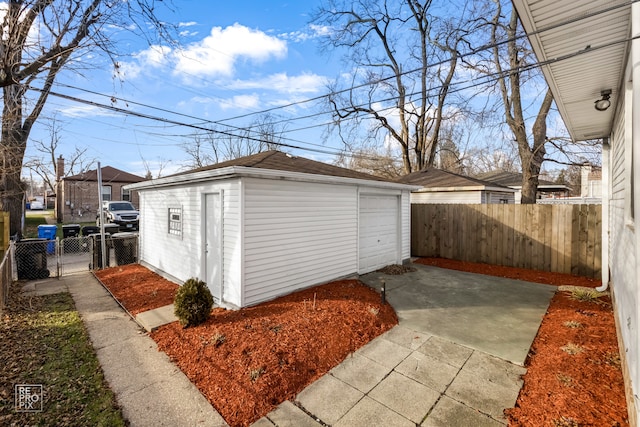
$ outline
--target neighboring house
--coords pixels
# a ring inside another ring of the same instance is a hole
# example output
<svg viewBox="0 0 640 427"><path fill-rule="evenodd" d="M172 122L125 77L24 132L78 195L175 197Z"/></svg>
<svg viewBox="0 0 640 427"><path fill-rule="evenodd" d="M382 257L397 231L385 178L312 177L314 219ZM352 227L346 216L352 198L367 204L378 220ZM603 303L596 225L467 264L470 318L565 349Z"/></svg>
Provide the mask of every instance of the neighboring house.
<svg viewBox="0 0 640 427"><path fill-rule="evenodd" d="M228 307L241 307L255 304L303 288L359 273L367 273L390 264L398 264L410 259L410 191L416 187L387 181L378 177L274 151L270 151L126 187L139 192L141 217L140 232L140 262L163 275L181 283L194 276L207 283L217 303Z"/></svg>
<svg viewBox="0 0 640 427"><path fill-rule="evenodd" d="M585 199L602 198L602 171L600 167L593 166L588 163L581 166L581 186L580 197Z"/></svg>
<svg viewBox="0 0 640 427"><path fill-rule="evenodd" d="M97 168L83 173L63 178L60 182L60 186L57 217L60 222L69 222L73 221L84 222L95 220L99 204ZM146 179L109 166L101 167L102 179L102 188L103 200L124 200L131 201L136 207L138 204L138 193L123 188L126 184L137 183Z"/></svg>
<svg viewBox="0 0 640 427"><path fill-rule="evenodd" d="M631 426L637 425L640 393L640 189L637 172L640 168L640 2L613 2L606 0L574 0L570 2L559 2L555 0L513 0L539 61L545 63L542 69L572 139L576 141L599 139L603 140L602 179L602 278L604 287L609 286L613 297L626 390Z"/></svg>
<svg viewBox="0 0 640 427"><path fill-rule="evenodd" d="M494 171L478 175L477 178L482 180L491 182L497 185L505 186L515 190L515 203L519 204L521 202L522 174L518 173L499 171ZM567 186L563 184L559 184L540 179L537 191L537 199L554 198L564 198L568 197L571 189Z"/></svg>
<svg viewBox="0 0 640 427"><path fill-rule="evenodd" d="M489 204L498 203L511 204L515 202L514 194L516 190L477 179L434 168L427 168L401 177L395 181L402 183L421 186L411 193L411 204Z"/></svg>

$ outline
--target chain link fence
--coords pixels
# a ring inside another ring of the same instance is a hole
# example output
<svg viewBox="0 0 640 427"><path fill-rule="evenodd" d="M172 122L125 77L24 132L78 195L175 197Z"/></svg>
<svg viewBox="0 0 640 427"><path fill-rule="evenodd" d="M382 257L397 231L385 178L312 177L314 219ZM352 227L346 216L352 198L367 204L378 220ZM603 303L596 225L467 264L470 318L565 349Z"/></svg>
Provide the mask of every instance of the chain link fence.
<svg viewBox="0 0 640 427"><path fill-rule="evenodd" d="M103 265L101 236L96 234L85 236L67 237L62 239L50 240L38 238L34 239L23 239L15 243L14 251L14 263L15 269L13 277L19 280L33 280L59 276L75 272L102 269ZM114 234L105 234L105 255L104 268L114 266L136 263L138 259L138 235L134 233L116 233Z"/></svg>

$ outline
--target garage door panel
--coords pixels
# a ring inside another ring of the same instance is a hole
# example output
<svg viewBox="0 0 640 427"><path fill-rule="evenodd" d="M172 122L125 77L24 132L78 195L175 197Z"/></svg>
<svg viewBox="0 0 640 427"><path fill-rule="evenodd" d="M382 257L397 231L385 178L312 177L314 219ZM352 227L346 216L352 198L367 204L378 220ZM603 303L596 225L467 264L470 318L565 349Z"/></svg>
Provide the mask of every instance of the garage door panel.
<svg viewBox="0 0 640 427"><path fill-rule="evenodd" d="M372 196L364 195L360 197L359 240L359 273L366 273L397 262L399 249L398 238L398 223L399 219L398 210L398 198L394 196Z"/></svg>

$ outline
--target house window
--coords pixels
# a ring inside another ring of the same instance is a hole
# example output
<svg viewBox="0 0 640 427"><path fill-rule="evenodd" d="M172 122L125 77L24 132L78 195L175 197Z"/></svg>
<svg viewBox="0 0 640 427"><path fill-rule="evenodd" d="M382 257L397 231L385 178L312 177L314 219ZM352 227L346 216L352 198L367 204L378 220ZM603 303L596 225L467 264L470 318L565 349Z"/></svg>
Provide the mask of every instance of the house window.
<svg viewBox="0 0 640 427"><path fill-rule="evenodd" d="M173 235L182 236L182 208L168 208L168 233Z"/></svg>
<svg viewBox="0 0 640 427"><path fill-rule="evenodd" d="M130 190L122 188L121 193L121 200L126 201L131 201L130 196Z"/></svg>
<svg viewBox="0 0 640 427"><path fill-rule="evenodd" d="M112 200L111 196L112 192L112 187L109 185L105 185L107 186L102 186L102 200L105 201L110 201Z"/></svg>
<svg viewBox="0 0 640 427"><path fill-rule="evenodd" d="M502 198L504 199L500 199L500 203L503 204L508 204L509 202L509 200L507 199Z"/></svg>

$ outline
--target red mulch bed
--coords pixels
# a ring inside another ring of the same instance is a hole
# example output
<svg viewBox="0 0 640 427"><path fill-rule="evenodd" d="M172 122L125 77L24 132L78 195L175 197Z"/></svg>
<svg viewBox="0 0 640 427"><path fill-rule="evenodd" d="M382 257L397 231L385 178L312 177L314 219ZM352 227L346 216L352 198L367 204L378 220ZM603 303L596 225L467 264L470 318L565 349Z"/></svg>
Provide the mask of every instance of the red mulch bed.
<svg viewBox="0 0 640 427"><path fill-rule="evenodd" d="M197 327L183 329L177 322L162 327L151 335L158 344L198 387L231 426L245 426L265 415L282 401L293 398L302 389L336 365L352 352L397 323L397 318L389 305L382 306L377 292L356 281L351 280L332 283L292 294L257 306L236 311L214 310L209 321ZM572 300L569 292L559 292L552 300L530 352L524 384L515 407L505 411L511 426L629 426L612 308L608 297L600 297L596 303ZM177 286L140 266L132 265L100 271L98 278L105 277L109 288L119 301L132 313L171 303ZM417 260L421 264L555 285L599 286L599 281L570 275L433 258ZM562 348L582 350L572 355Z"/></svg>
<svg viewBox="0 0 640 427"><path fill-rule="evenodd" d="M120 303L134 316L142 312L172 304L179 286L138 264L131 264L124 266L109 268L97 271L95 275L109 290Z"/></svg>
<svg viewBox="0 0 640 427"><path fill-rule="evenodd" d="M291 399L308 385L337 365L351 353L397 324L398 320L391 306L381 304L380 296L376 291L356 280L344 280L300 291L256 306L234 311L215 308L209 320L201 325L185 329L177 322L162 327L150 334L159 346L180 368L231 426L247 426L268 413L283 401ZM132 313L157 307L161 298L149 298L149 293L168 295L177 286L142 267L131 265L101 271L99 277L122 304ZM141 299L134 298L138 291ZM144 285L138 287L136 280Z"/></svg>

